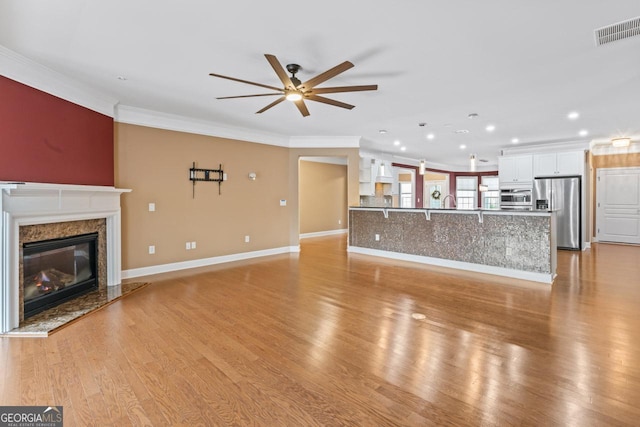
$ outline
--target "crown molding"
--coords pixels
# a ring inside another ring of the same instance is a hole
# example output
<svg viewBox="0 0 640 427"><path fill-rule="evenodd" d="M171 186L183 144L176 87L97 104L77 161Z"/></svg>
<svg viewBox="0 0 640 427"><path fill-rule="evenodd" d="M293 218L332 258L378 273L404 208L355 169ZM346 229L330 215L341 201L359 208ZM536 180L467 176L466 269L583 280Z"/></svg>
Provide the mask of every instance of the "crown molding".
<svg viewBox="0 0 640 427"><path fill-rule="evenodd" d="M0 75L23 84L110 117L114 117L114 106L118 103L117 99L109 96L27 58L5 47L0 44Z"/></svg>
<svg viewBox="0 0 640 427"><path fill-rule="evenodd" d="M289 138L282 135L255 131L245 128L230 127L216 122L202 120L124 105L118 104L115 109L115 120L116 122L150 127L181 132L239 140L270 145L285 147L289 147Z"/></svg>
<svg viewBox="0 0 640 427"><path fill-rule="evenodd" d="M420 159L416 159L399 155L384 153L377 153L365 150L360 150L360 157L369 158L373 158L414 167L418 168L420 164ZM433 162L425 159L425 166L427 170L433 170L451 173L471 172L469 166L453 165ZM498 167L497 164L493 164L477 164L475 172L492 172L497 171Z"/></svg>
<svg viewBox="0 0 640 427"><path fill-rule="evenodd" d="M292 136L289 140L289 147L292 148L359 148L361 137L359 136Z"/></svg>
<svg viewBox="0 0 640 427"><path fill-rule="evenodd" d="M502 149L502 155L521 154L544 153L566 151L585 151L590 149L590 140L576 140L574 141L565 141L554 143L537 143L525 144L512 147L507 147Z"/></svg>
<svg viewBox="0 0 640 427"><path fill-rule="evenodd" d="M252 130L247 128L232 127L216 122L197 119L119 104L115 108L115 122L144 126L202 135L218 137L245 141L289 148L359 148L360 136L298 136L290 137L283 135Z"/></svg>

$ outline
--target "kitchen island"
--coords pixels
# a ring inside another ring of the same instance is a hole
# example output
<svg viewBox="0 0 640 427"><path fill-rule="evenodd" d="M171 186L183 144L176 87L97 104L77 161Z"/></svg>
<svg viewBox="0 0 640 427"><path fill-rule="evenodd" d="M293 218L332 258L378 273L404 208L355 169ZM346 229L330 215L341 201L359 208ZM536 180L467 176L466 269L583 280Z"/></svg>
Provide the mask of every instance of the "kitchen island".
<svg viewBox="0 0 640 427"><path fill-rule="evenodd" d="M551 284L556 276L557 253L555 234L555 212L545 211L486 210L362 207L350 207L349 212L349 252L372 255L503 276Z"/></svg>

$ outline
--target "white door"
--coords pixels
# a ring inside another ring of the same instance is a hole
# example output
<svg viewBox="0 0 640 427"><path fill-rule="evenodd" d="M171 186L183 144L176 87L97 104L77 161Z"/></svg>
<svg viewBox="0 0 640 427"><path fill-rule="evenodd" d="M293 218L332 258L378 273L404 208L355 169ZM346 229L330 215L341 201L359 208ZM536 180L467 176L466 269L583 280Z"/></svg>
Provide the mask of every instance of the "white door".
<svg viewBox="0 0 640 427"><path fill-rule="evenodd" d="M598 241L640 244L640 168L621 168L597 169L596 196L596 236Z"/></svg>

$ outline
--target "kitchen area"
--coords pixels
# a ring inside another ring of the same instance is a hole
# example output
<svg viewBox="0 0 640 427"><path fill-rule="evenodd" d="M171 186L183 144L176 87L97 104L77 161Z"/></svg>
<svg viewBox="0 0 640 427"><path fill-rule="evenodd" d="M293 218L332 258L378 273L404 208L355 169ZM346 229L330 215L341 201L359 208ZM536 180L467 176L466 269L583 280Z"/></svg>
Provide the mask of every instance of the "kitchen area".
<svg viewBox="0 0 640 427"><path fill-rule="evenodd" d="M463 174L469 182L476 182L475 186L461 190L453 185L447 195L452 201L451 205L433 204L421 168L403 169L401 173L394 173L392 163L374 159L363 159L362 164L369 167L361 170L360 205L349 209L349 251L406 260L551 284L556 274L557 250L581 250L588 247L585 215L587 198L585 185L586 157L583 149L554 152L541 152L506 154L498 158L497 187L491 187L500 202L487 207L481 201L489 188L484 182L482 175ZM412 206L402 205L402 185L408 178L413 180L414 199ZM475 192L473 205L456 203L456 194L461 198Z"/></svg>
<svg viewBox="0 0 640 427"><path fill-rule="evenodd" d="M581 250L587 246L586 217L587 207L586 202L588 198L586 172L586 157L585 150L566 151L526 154L499 157L500 201L501 209L532 211L554 211L557 218L557 241L558 249Z"/></svg>

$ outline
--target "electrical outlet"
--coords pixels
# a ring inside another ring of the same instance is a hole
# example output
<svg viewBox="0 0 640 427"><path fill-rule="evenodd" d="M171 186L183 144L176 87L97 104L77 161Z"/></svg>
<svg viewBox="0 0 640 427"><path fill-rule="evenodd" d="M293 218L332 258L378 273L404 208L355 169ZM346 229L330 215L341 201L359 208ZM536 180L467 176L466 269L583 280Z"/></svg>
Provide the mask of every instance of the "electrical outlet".
<svg viewBox="0 0 640 427"><path fill-rule="evenodd" d="M341 226L342 222L339 218L338 223L339 226L340 224Z"/></svg>
<svg viewBox="0 0 640 427"><path fill-rule="evenodd" d="M248 235L246 235L244 239L245 243L249 243L250 241L250 236Z"/></svg>
<svg viewBox="0 0 640 427"><path fill-rule="evenodd" d="M148 248L148 253L151 254L155 254L155 247L154 245L150 245Z"/></svg>
<svg viewBox="0 0 640 427"><path fill-rule="evenodd" d="M506 249L506 255L508 256L512 255L512 248L508 247Z"/></svg>
<svg viewBox="0 0 640 427"><path fill-rule="evenodd" d="M191 249L196 249L196 243L197 242L193 241L191 243Z"/></svg>
<svg viewBox="0 0 640 427"><path fill-rule="evenodd" d="M186 242L186 250L190 250L191 248L191 244L190 242Z"/></svg>
<svg viewBox="0 0 640 427"><path fill-rule="evenodd" d="M380 241L380 234L375 234L375 241Z"/></svg>

